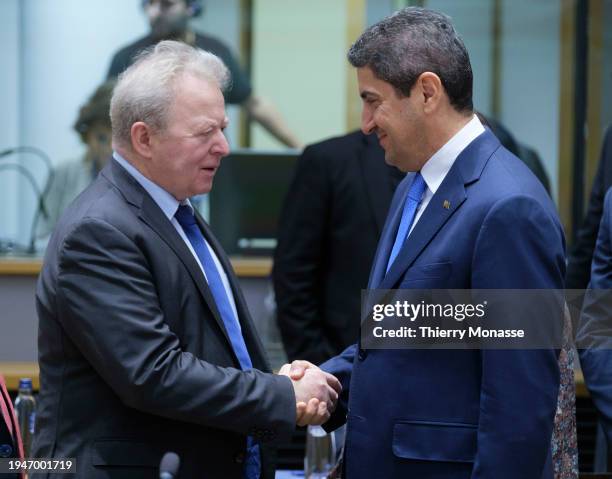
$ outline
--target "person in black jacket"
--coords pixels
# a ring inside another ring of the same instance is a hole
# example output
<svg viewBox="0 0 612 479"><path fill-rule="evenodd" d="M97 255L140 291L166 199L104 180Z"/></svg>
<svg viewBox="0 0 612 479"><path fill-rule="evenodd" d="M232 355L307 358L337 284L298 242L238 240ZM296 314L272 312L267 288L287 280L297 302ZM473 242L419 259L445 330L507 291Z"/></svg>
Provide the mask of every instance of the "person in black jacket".
<svg viewBox="0 0 612 479"><path fill-rule="evenodd" d="M300 157L280 218L278 244L274 259L273 279L277 305L277 320L289 360L300 358L318 364L328 359L356 341L359 333L361 290L366 288L370 267L394 190L405 174L385 163L384 154L375 135L366 136L359 131L308 146Z"/></svg>
<svg viewBox="0 0 612 479"><path fill-rule="evenodd" d="M483 124L491 129L495 136L499 139L503 146L525 163L525 164L540 181L550 196L550 181L547 174L541 159L535 150L527 145L517 141L509 130L499 121L492 117L485 117L483 113L477 112L477 115Z"/></svg>
<svg viewBox="0 0 612 479"><path fill-rule="evenodd" d="M566 277L566 289L585 289L589 283L594 250L603 210L604 199L606 192L612 185L612 126L609 126L605 134L598 169L593 184L586 215L575 239L574 245L569 256Z"/></svg>

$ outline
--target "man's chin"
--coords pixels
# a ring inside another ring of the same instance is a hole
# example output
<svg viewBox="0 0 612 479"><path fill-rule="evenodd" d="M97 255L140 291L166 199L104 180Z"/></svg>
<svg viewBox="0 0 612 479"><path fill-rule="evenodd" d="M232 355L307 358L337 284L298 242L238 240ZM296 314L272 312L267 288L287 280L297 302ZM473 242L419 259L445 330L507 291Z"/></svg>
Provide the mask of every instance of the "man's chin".
<svg viewBox="0 0 612 479"><path fill-rule="evenodd" d="M394 156L389 152L388 153L385 149L384 158L386 163L391 166L397 167Z"/></svg>
<svg viewBox="0 0 612 479"><path fill-rule="evenodd" d="M212 179L209 183L201 185L198 189L196 195L204 195L210 193L211 189L212 191Z"/></svg>
<svg viewBox="0 0 612 479"><path fill-rule="evenodd" d="M405 164L400 161L398 161L397 157L389 152L385 151L384 159L387 164L396 168L400 171L404 173L412 172L415 171L419 171L416 169L412 169Z"/></svg>
<svg viewBox="0 0 612 479"><path fill-rule="evenodd" d="M161 25L157 26L153 26L151 29L151 36L156 39L161 41L162 40L167 40L172 39L177 40L181 38L182 32L170 27L166 25Z"/></svg>

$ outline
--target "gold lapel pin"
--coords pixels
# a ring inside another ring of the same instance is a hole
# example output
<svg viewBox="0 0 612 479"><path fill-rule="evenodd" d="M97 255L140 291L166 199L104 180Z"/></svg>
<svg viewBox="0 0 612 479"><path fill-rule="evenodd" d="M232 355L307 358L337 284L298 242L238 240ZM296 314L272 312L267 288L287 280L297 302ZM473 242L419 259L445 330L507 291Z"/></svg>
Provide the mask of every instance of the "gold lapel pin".
<svg viewBox="0 0 612 479"><path fill-rule="evenodd" d="M443 205L444 208L448 210L449 208L450 210L450 202L448 200L444 200Z"/></svg>

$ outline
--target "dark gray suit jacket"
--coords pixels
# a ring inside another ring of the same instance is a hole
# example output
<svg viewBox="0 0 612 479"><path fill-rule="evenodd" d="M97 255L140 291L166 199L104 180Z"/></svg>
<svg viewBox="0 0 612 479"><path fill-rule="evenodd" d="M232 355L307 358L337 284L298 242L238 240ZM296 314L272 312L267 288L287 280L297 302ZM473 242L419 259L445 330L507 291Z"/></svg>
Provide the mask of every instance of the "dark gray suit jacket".
<svg viewBox="0 0 612 479"><path fill-rule="evenodd" d="M77 458L78 478L156 478L159 461L164 451L173 450L181 456L181 477L241 478L248 434L263 442L289 439L295 424L295 396L288 378L261 372L270 370L230 263L206 224L199 218L199 225L222 263L231 284L245 341L256 369L242 373L201 270L184 242L152 198L114 159L65 212L50 240L37 290L41 389L34 457ZM267 448L262 447L265 478L273 475Z"/></svg>

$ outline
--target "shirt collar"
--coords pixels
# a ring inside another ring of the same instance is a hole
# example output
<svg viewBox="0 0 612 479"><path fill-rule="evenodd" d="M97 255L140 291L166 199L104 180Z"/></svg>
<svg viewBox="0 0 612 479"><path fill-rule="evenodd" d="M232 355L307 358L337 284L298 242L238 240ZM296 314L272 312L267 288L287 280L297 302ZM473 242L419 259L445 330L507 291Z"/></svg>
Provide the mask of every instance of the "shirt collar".
<svg viewBox="0 0 612 479"><path fill-rule="evenodd" d="M169 220L172 220L180 204L186 204L193 212L193 208L188 199L180 202L172 195L164 189L146 177L128 161L117 152L113 150L113 157L148 193Z"/></svg>
<svg viewBox="0 0 612 479"><path fill-rule="evenodd" d="M486 130L485 129L475 114L472 119L437 151L423 166L420 172L424 179L430 191L435 194L460 153L475 139Z"/></svg>

